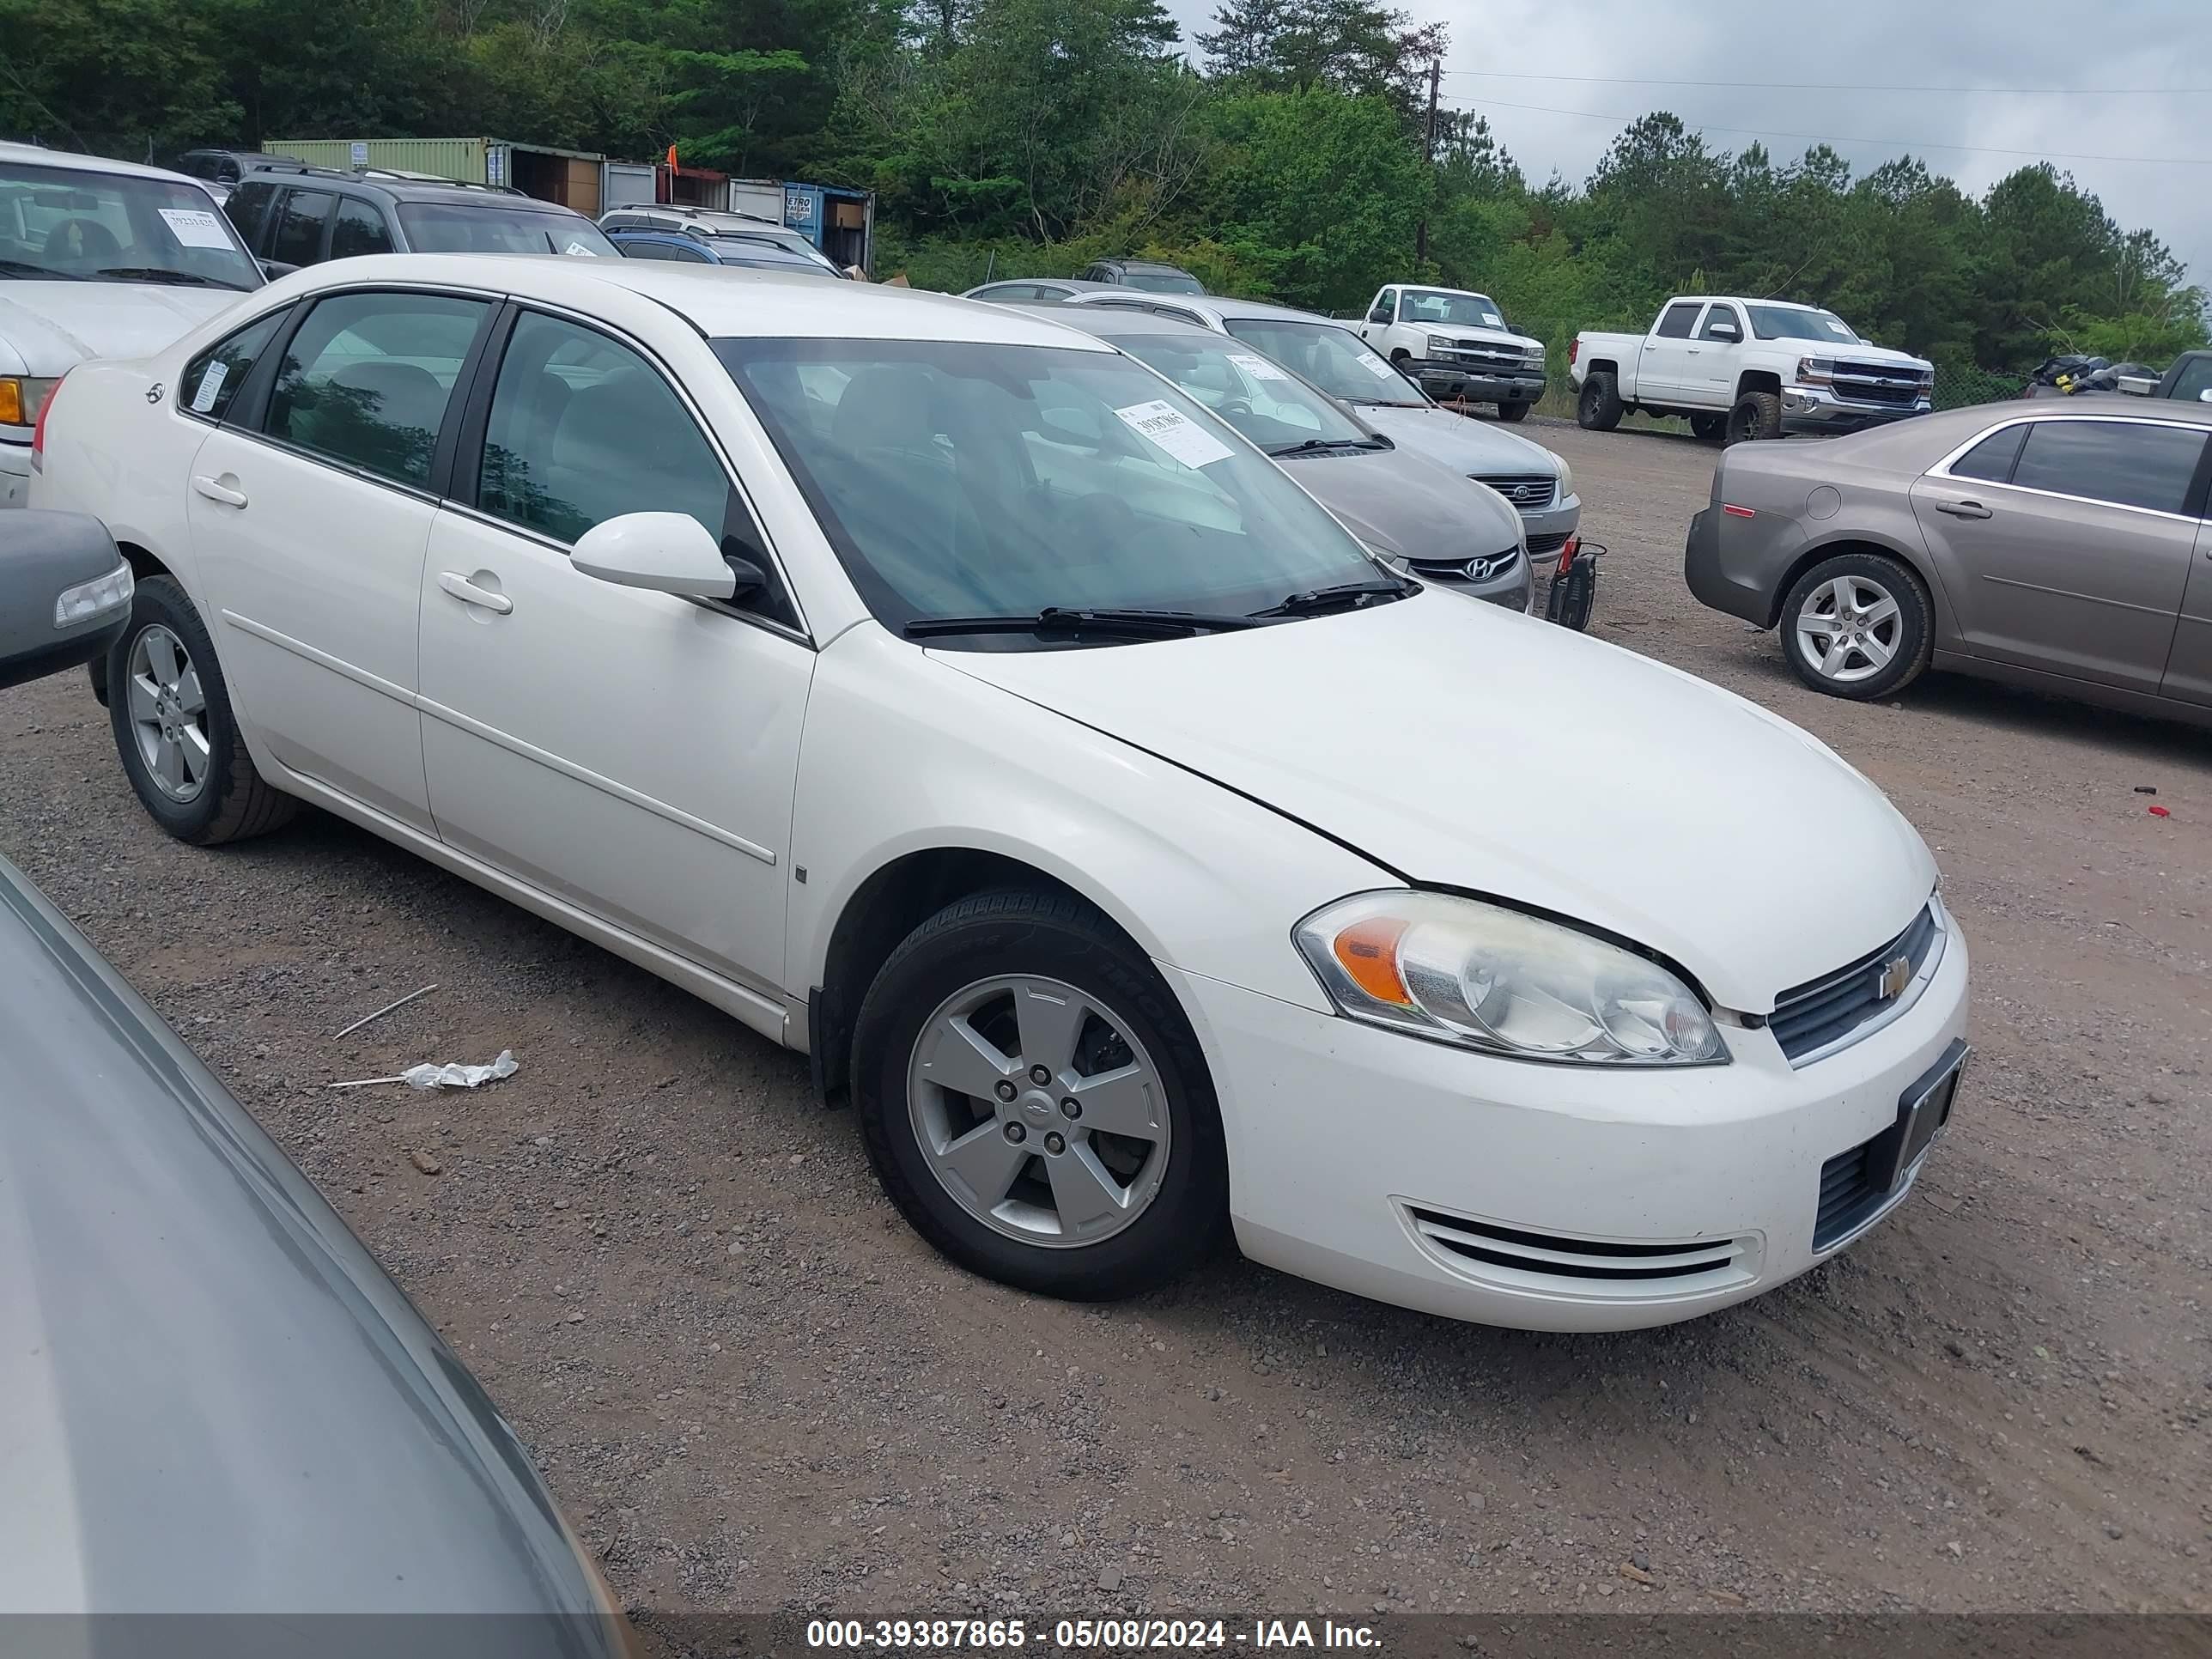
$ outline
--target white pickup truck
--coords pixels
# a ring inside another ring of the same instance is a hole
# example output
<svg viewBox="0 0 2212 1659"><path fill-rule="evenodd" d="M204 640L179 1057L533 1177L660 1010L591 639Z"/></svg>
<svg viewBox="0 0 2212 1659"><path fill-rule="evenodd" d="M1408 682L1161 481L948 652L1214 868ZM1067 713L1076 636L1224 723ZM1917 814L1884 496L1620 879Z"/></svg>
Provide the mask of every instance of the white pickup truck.
<svg viewBox="0 0 2212 1659"><path fill-rule="evenodd" d="M1438 400L1496 403L1502 419L1521 421L1546 389L1545 346L1539 341L1513 331L1493 299L1476 292L1395 283L1379 290L1356 329L1363 339Z"/></svg>
<svg viewBox="0 0 2212 1659"><path fill-rule="evenodd" d="M1927 361L1868 343L1836 314L1816 307L1777 301L1730 297L1679 296L1668 301L1644 336L1585 331L1576 336L1569 362L1580 426L1611 431L1628 411L1687 418L1698 437L1733 442L1800 433L1838 434L1930 411L1935 370Z"/></svg>

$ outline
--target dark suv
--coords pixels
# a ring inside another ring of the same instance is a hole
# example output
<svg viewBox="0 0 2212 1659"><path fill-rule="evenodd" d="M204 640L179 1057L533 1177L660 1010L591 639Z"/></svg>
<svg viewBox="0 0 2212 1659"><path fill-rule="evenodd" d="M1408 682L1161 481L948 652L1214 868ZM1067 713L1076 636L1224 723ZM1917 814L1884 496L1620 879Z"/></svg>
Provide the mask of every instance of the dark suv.
<svg viewBox="0 0 2212 1659"><path fill-rule="evenodd" d="M767 220L737 213L665 204L629 206L611 210L601 216L598 224L626 257L681 263L700 263L800 271L842 278L848 275L799 232Z"/></svg>
<svg viewBox="0 0 2212 1659"><path fill-rule="evenodd" d="M1204 295L1207 292L1201 283L1188 271L1167 264L1122 258L1096 260L1079 274L1080 280L1133 288L1156 293Z"/></svg>
<svg viewBox="0 0 2212 1659"><path fill-rule="evenodd" d="M497 187L369 169L349 172L270 160L246 175L223 205L242 240L273 276L331 258L384 252L500 252L620 257L591 219L568 208Z"/></svg>

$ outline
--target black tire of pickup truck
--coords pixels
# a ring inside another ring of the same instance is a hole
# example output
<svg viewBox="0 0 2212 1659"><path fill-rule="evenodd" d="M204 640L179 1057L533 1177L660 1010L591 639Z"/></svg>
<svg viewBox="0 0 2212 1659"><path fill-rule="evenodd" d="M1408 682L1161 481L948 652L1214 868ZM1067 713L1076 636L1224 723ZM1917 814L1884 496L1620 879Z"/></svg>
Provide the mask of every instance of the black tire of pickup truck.
<svg viewBox="0 0 2212 1659"><path fill-rule="evenodd" d="M1727 431L1727 415L1722 412L1692 413L1689 417L1692 432L1698 441L1713 441L1724 438Z"/></svg>
<svg viewBox="0 0 2212 1659"><path fill-rule="evenodd" d="M1508 422L1517 422L1525 419L1534 404L1528 402L1502 402L1498 405L1499 418Z"/></svg>
<svg viewBox="0 0 2212 1659"><path fill-rule="evenodd" d="M1616 375L1601 371L1588 374L1577 401L1577 417L1578 425L1587 430L1610 431L1617 428L1625 412L1618 391Z"/></svg>
<svg viewBox="0 0 2212 1659"><path fill-rule="evenodd" d="M1731 446L1740 442L1780 438L1783 434L1781 400L1778 393L1759 392L1745 394L1728 413L1723 442Z"/></svg>

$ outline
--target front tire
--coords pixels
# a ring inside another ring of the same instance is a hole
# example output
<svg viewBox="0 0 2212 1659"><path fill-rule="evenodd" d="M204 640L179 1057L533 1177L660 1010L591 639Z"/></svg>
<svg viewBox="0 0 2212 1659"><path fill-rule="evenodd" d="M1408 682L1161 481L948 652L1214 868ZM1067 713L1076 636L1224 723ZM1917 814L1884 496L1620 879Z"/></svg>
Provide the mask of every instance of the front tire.
<svg viewBox="0 0 2212 1659"><path fill-rule="evenodd" d="M1724 441L1730 446L1741 442L1778 439L1783 435L1781 403L1778 393L1758 392L1747 394L1733 406L1725 418Z"/></svg>
<svg viewBox="0 0 2212 1659"><path fill-rule="evenodd" d="M1498 405L1500 420L1508 422L1518 422L1525 420L1533 404L1527 402L1505 402Z"/></svg>
<svg viewBox="0 0 2212 1659"><path fill-rule="evenodd" d="M1218 1248L1227 1227L1227 1168L1218 1108L1194 1033L1158 972L1097 909L1068 896L1004 890L962 898L925 921L894 951L866 993L855 1025L852 1060L854 1102L870 1162L889 1197L926 1241L969 1270L1024 1290L1085 1301L1126 1297L1160 1285Z"/></svg>
<svg viewBox="0 0 2212 1659"><path fill-rule="evenodd" d="M1876 700L1905 687L1925 670L1932 653L1932 614L1928 593L1916 574L1902 563L1883 555L1853 552L1826 559L1804 573L1784 600L1779 623L1784 653L1797 678L1810 688L1835 696L1860 701Z"/></svg>
<svg viewBox="0 0 2212 1659"><path fill-rule="evenodd" d="M267 833L289 820L299 804L260 779L238 730L228 688L206 626L180 586L172 577L159 574L137 583L130 623L109 653L105 676L112 729L125 774L149 815L169 835L195 845L214 845Z"/></svg>
<svg viewBox="0 0 2212 1659"><path fill-rule="evenodd" d="M1694 437L1704 441L1713 441L1723 439L1727 434L1728 419L1726 413L1693 413L1690 417L1690 426Z"/></svg>
<svg viewBox="0 0 2212 1659"><path fill-rule="evenodd" d="M1617 428L1625 411L1619 395L1616 376L1607 372L1593 372L1587 376L1577 400L1577 416L1578 424L1585 429L1608 432Z"/></svg>

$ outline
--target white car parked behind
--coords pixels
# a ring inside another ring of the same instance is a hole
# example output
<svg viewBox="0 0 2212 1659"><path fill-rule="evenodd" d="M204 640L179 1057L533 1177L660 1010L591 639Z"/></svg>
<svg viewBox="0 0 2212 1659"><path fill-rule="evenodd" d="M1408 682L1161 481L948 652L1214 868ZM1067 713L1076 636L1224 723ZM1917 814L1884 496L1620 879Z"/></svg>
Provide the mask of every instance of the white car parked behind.
<svg viewBox="0 0 2212 1659"><path fill-rule="evenodd" d="M1119 1296L1171 1277L1232 1228L1248 1255L1350 1290L1462 1318L1554 1329L1658 1324L1735 1302L1812 1267L1903 1199L1949 1106L1961 1061L1967 961L1922 840L1868 781L1802 732L1739 699L1635 655L1390 574L1256 448L1140 364L1043 316L893 289L765 276L738 283L660 264L419 256L336 261L291 276L163 354L74 371L48 411L39 501L105 517L140 578L105 684L124 766L146 809L174 836L204 844L262 831L309 800L651 969L811 1058L825 1094L849 1096L884 1186L926 1238L979 1273L1062 1296ZM1503 694L1545 710L1540 722L1492 717Z"/></svg>

